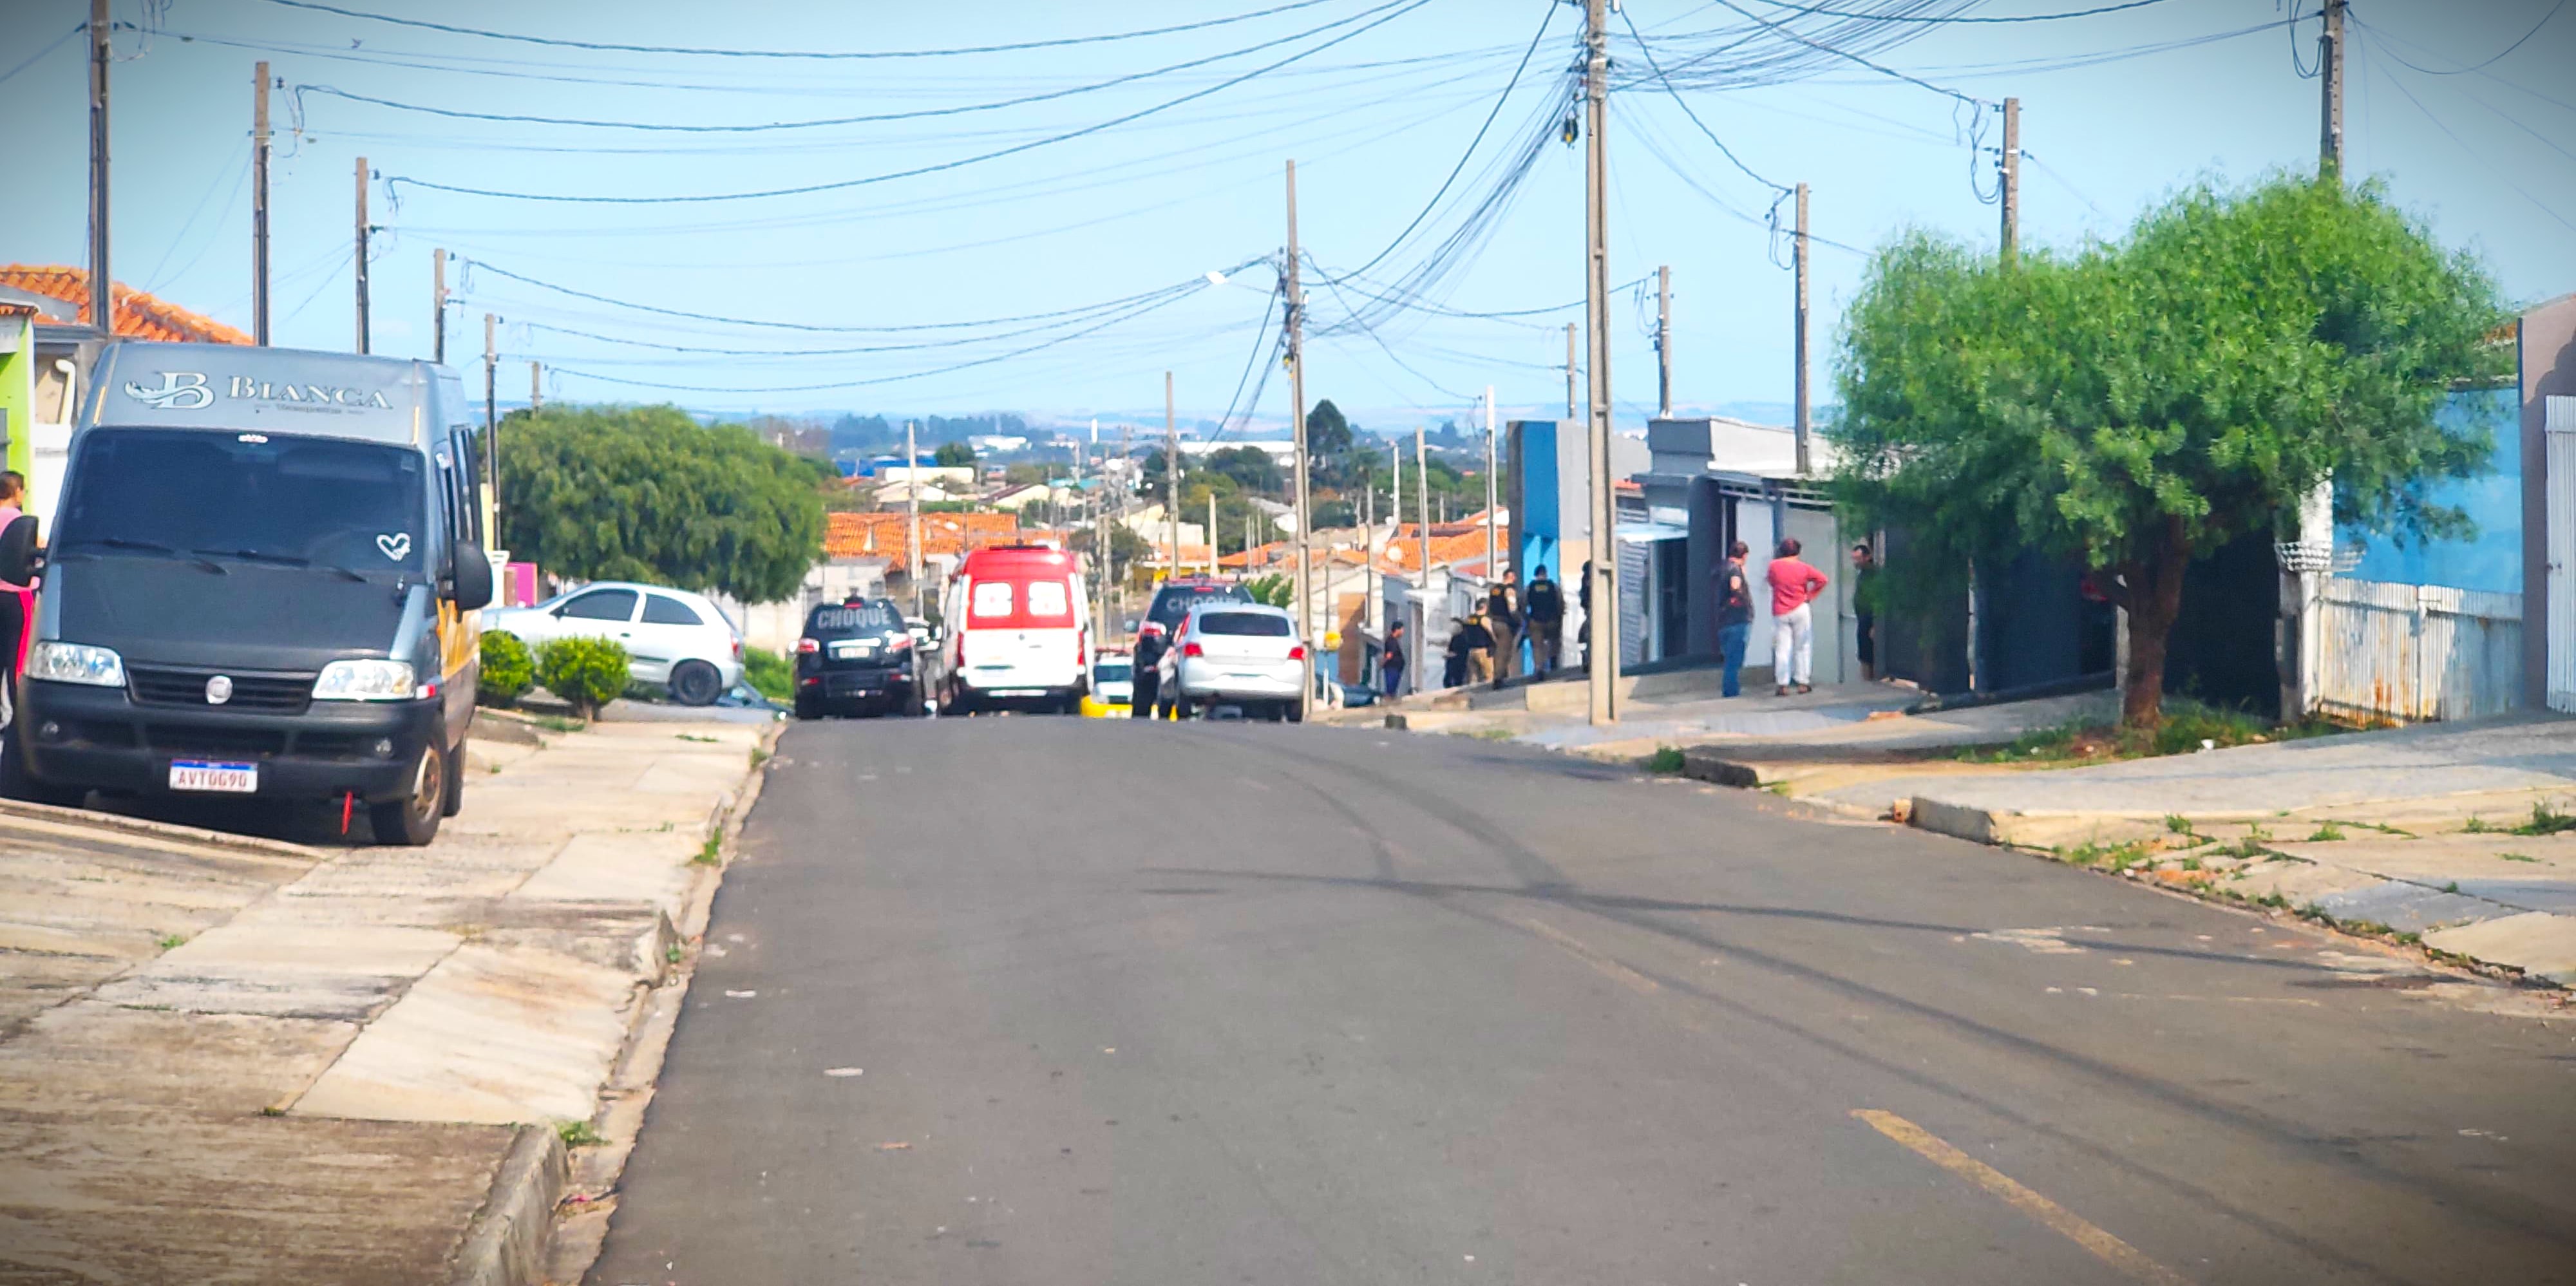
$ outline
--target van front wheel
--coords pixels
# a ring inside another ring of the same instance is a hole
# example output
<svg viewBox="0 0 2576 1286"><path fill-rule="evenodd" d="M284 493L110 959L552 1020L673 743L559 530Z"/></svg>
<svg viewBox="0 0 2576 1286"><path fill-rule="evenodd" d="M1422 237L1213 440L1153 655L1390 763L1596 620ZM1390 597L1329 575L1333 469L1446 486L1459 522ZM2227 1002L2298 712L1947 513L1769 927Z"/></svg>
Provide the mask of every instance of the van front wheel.
<svg viewBox="0 0 2576 1286"><path fill-rule="evenodd" d="M433 736L425 745L416 764L410 789L405 798L370 807L370 819L378 843L417 847L431 843L439 829L452 766L438 737Z"/></svg>

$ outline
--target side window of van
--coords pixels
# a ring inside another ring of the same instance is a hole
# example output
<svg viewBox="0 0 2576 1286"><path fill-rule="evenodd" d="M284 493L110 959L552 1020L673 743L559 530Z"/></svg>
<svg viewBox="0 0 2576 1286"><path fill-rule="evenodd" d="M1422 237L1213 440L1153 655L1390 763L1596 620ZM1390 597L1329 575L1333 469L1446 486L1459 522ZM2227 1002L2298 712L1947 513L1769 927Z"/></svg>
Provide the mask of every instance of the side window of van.
<svg viewBox="0 0 2576 1286"><path fill-rule="evenodd" d="M1027 583L1027 611L1032 617L1047 618L1063 617L1070 614L1070 604L1066 583L1061 581L1041 580Z"/></svg>
<svg viewBox="0 0 2576 1286"><path fill-rule="evenodd" d="M970 612L973 617L1007 618L1012 613L1013 587L1011 582L999 580L976 581L972 586Z"/></svg>

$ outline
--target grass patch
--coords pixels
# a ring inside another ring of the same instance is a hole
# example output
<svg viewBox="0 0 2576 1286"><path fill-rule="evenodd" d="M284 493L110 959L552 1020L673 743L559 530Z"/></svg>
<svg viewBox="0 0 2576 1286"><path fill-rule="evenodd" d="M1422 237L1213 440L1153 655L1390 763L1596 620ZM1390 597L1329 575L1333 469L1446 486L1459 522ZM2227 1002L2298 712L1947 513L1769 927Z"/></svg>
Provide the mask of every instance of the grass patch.
<svg viewBox="0 0 2576 1286"><path fill-rule="evenodd" d="M2165 828L2169 833L2185 835L2193 834L2192 823L2186 818L2177 814L2167 814L2163 820Z"/></svg>
<svg viewBox="0 0 2576 1286"><path fill-rule="evenodd" d="M2442 892L2456 895L2461 893L2460 887L2455 880L2446 883L2442 888Z"/></svg>
<svg viewBox="0 0 2576 1286"><path fill-rule="evenodd" d="M1678 774L1684 770L1684 754L1679 748L1670 746L1659 746L1648 759L1646 765L1649 771L1659 774Z"/></svg>
<svg viewBox="0 0 2576 1286"><path fill-rule="evenodd" d="M759 747L754 747L750 752L750 766L756 769L760 767L770 760L772 754L769 750Z"/></svg>
<svg viewBox="0 0 2576 1286"><path fill-rule="evenodd" d="M2557 812L2544 803L2534 803L2530 820L2511 829L2511 834L2523 836L2540 836L2555 835L2576 829L2576 814Z"/></svg>
<svg viewBox="0 0 2576 1286"><path fill-rule="evenodd" d="M173 933L159 936L156 940L157 947L164 952L182 945L188 940L185 935Z"/></svg>
<svg viewBox="0 0 2576 1286"><path fill-rule="evenodd" d="M2495 855L2502 860L2526 863L2538 863L2538 858L2524 854L2507 852Z"/></svg>
<svg viewBox="0 0 2576 1286"><path fill-rule="evenodd" d="M2131 841L2125 843L2108 845L2089 842L2063 852L2064 859L2072 864L2116 872L2147 864L2154 860L2154 850L2145 841Z"/></svg>
<svg viewBox="0 0 2576 1286"><path fill-rule="evenodd" d="M684 733L677 734L677 739L690 742L712 744L719 742L719 738L713 736Z"/></svg>
<svg viewBox="0 0 2576 1286"><path fill-rule="evenodd" d="M2338 824L2329 820L2322 823L2307 839L2311 842L2343 841L2348 837Z"/></svg>
<svg viewBox="0 0 2576 1286"><path fill-rule="evenodd" d="M721 837L712 835L705 840L700 849L690 860L694 865L715 866L721 863Z"/></svg>
<svg viewBox="0 0 2576 1286"><path fill-rule="evenodd" d="M2164 722L2154 730L2135 730L2116 725L2076 721L2026 732L2005 746L1962 749L1955 757L1962 762L1992 764L2023 763L2079 764L2197 752L2206 749L2304 739L2349 730L2342 725L2314 718L2293 724L2273 724L2252 713L2175 697L2164 702ZM2168 817L2167 828L2187 833L2188 823Z"/></svg>
<svg viewBox="0 0 2576 1286"><path fill-rule="evenodd" d="M2463 833L2475 834L2490 833L2496 832L2498 828L2492 826L2479 817L2473 815L2467 819L2462 828Z"/></svg>
<svg viewBox="0 0 2576 1286"><path fill-rule="evenodd" d="M554 715L537 715L532 717L531 721L541 728L559 733L571 733L585 731L588 725L585 721L578 718Z"/></svg>
<svg viewBox="0 0 2576 1286"><path fill-rule="evenodd" d="M793 698L793 664L779 652L747 647L743 655L743 680L763 696L774 702L789 703Z"/></svg>
<svg viewBox="0 0 2576 1286"><path fill-rule="evenodd" d="M588 1120L558 1122L556 1132L563 1143L568 1147L596 1146L605 1143L605 1139Z"/></svg>

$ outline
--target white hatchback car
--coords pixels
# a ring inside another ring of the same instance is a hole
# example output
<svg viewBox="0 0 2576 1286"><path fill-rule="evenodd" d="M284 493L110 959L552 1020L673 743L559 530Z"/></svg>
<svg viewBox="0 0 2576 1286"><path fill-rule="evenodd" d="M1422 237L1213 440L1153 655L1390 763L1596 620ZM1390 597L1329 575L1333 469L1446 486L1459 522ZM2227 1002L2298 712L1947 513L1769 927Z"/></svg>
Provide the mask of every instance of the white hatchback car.
<svg viewBox="0 0 2576 1286"><path fill-rule="evenodd" d="M532 648L563 638L596 638L617 642L628 650L633 679L664 688L679 705L704 706L714 702L741 680L743 640L729 618L709 600L692 592L632 583L598 581L531 607L488 609L482 613L482 628L510 633Z"/></svg>
<svg viewBox="0 0 2576 1286"><path fill-rule="evenodd" d="M1227 601L1195 605L1176 630L1171 644L1158 664L1162 686L1159 704L1185 719L1198 710L1224 705L1238 706L1247 717L1295 720L1301 719L1300 692L1307 656L1287 610L1260 604Z"/></svg>

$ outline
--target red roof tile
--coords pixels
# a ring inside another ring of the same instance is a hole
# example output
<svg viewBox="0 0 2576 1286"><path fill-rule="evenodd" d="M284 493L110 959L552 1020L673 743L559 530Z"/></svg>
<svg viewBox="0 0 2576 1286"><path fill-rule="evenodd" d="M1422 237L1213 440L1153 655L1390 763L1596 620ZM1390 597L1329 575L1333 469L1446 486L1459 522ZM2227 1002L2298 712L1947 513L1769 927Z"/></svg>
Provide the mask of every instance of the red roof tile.
<svg viewBox="0 0 2576 1286"><path fill-rule="evenodd" d="M115 335L120 337L179 342L204 342L247 345L254 343L251 335L119 283L111 283ZM78 305L78 322L94 325L89 310L89 280L86 269L68 266L12 264L0 267L0 284Z"/></svg>

